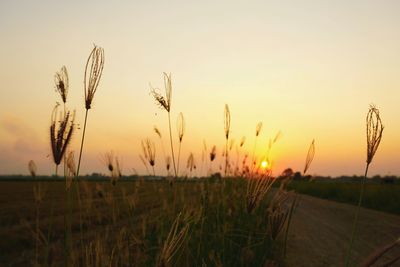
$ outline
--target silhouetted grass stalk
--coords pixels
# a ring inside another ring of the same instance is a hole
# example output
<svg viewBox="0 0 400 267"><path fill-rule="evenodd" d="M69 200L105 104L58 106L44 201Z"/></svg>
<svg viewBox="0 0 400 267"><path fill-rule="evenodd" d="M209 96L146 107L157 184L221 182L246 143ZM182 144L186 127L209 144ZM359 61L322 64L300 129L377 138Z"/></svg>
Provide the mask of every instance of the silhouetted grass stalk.
<svg viewBox="0 0 400 267"><path fill-rule="evenodd" d="M177 126L179 141L178 161L177 166L177 173L179 174L180 157L181 151L181 147L184 134L185 130L185 123L182 111L181 113L179 113L177 122Z"/></svg>
<svg viewBox="0 0 400 267"><path fill-rule="evenodd" d="M255 152L256 150L258 137L262 129L263 124L261 123L263 122L259 122L256 126L256 133L254 145L253 149L252 160L251 165L252 163L251 172L252 173L253 173L255 165L256 165Z"/></svg>
<svg viewBox="0 0 400 267"><path fill-rule="evenodd" d="M169 75L165 72L163 73L164 77L164 85L166 94L165 97L159 93L157 89L153 88L151 88L151 93L160 107L161 108L166 110L168 114L168 122L169 128L170 142L172 157L174 168L175 180L177 177L177 173L173 143L172 139L171 118L170 111L171 111L172 89L171 74Z"/></svg>
<svg viewBox="0 0 400 267"><path fill-rule="evenodd" d="M225 105L224 114L224 121L225 139L226 139L225 146L225 169L224 174L225 178L227 176L228 164L228 144L230 129L230 125L231 117L229 107L226 103Z"/></svg>
<svg viewBox="0 0 400 267"><path fill-rule="evenodd" d="M353 222L352 230L349 248L346 259L345 266L349 266L351 257L351 254L356 233L359 214L365 190L365 186L369 167L378 148L381 141L383 130L384 128L382 124L378 109L371 105L368 112L366 119L366 124L367 146L367 157L364 177L362 180L361 189L359 197L358 204L356 208L355 216Z"/></svg>
<svg viewBox="0 0 400 267"><path fill-rule="evenodd" d="M83 241L82 211L79 182L79 178L81 162L86 131L87 126L88 114L89 109L91 109L91 106L95 93L97 90L103 70L104 66L104 49L95 45L88 57L85 68L84 79L85 106L85 115L84 124L80 148L78 163L75 175L76 179L75 185L77 190L79 210L80 225L81 241L81 249L84 250ZM90 68L88 67L90 62Z"/></svg>
<svg viewBox="0 0 400 267"><path fill-rule="evenodd" d="M170 112L168 112L168 121L169 125L170 141L171 151L173 163L175 178L177 178L177 172L175 160L173 145L172 136L171 123Z"/></svg>
<svg viewBox="0 0 400 267"><path fill-rule="evenodd" d="M86 110L85 115L83 131L80 148L77 171L76 176L78 177L80 172L80 168L83 149L84 141L86 130L88 114L89 109L91 109L91 105L96 91L99 84L102 73L104 66L104 49L95 45L88 58L86 64L85 69L84 82L85 102L85 106ZM89 62L90 64L90 70L89 67Z"/></svg>

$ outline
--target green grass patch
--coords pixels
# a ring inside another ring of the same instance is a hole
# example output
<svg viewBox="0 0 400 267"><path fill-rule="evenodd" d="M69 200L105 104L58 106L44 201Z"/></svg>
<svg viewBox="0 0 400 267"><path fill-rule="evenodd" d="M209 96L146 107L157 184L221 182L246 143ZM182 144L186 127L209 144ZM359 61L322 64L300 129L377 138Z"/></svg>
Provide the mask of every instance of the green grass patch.
<svg viewBox="0 0 400 267"><path fill-rule="evenodd" d="M361 179L360 183L340 182L322 182L316 181L312 182L304 181L292 181L289 187L299 193L330 200L356 205L358 200L361 187ZM400 184L366 184L365 195L362 203L362 207L396 214L400 214Z"/></svg>

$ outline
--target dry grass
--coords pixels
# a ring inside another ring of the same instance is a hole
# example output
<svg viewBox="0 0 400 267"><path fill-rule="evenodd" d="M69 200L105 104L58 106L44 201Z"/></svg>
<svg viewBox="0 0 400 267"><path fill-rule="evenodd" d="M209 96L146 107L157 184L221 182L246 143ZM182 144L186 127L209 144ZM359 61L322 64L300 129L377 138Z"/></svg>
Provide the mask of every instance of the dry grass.
<svg viewBox="0 0 400 267"><path fill-rule="evenodd" d="M85 104L85 109L91 109L92 102L95 94L97 90L103 72L105 56L104 58L104 49L95 45L88 57L85 68L84 80Z"/></svg>
<svg viewBox="0 0 400 267"><path fill-rule="evenodd" d="M64 155L71 140L74 130L74 126L75 112L71 116L70 112L63 114L58 112L58 105L53 109L51 118L50 133L50 139L53 158L54 162L56 166L56 170L55 174L57 175L57 168L63 158Z"/></svg>
<svg viewBox="0 0 400 267"><path fill-rule="evenodd" d="M55 74L54 79L56 87L56 89L60 95L62 100L64 104L66 104L69 87L69 81L68 74L67 70L65 66L63 66L60 71Z"/></svg>
<svg viewBox="0 0 400 267"><path fill-rule="evenodd" d="M171 154L173 163L175 178L176 179L178 175L177 168L175 161L175 155L174 151L172 134L171 123L171 112L172 90L172 85L171 74L168 74L164 72L163 74L165 91L165 96L162 95L157 88L153 88L150 84L151 89L151 93L156 101L156 104L161 108L166 110L168 114L168 121L170 140Z"/></svg>
<svg viewBox="0 0 400 267"><path fill-rule="evenodd" d="M366 121L366 126L367 148L367 157L364 177L362 180L361 189L359 197L358 204L356 208L355 214L353 222L353 226L348 253L346 259L346 267L349 266L354 241L357 229L358 220L360 209L362 202L365 190L365 186L369 167L378 148L381 141L382 135L384 128L380 117L379 110L375 106L371 105L367 114Z"/></svg>

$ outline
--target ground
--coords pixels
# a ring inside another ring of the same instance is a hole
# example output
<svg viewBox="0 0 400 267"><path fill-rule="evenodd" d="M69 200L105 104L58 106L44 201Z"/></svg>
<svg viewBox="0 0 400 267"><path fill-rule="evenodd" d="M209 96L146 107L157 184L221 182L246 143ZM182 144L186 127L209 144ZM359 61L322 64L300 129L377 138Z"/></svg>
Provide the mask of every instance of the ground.
<svg viewBox="0 0 400 267"><path fill-rule="evenodd" d="M292 225L289 236L288 253L288 258L287 262L288 266L308 267L327 266L343 266L348 246L354 214L354 206L316 198L311 196L301 195L300 202L293 217ZM400 216L362 208L359 217L359 225L354 245L354 250L353 255L356 262L360 262L370 253L376 248L395 239L400 237ZM396 266L400 266L399 261ZM400 248L396 251L399 253Z"/></svg>
<svg viewBox="0 0 400 267"><path fill-rule="evenodd" d="M299 202L294 214L289 234L286 265L296 267L343 266L349 242L354 214L354 206L304 195L300 195ZM0 182L0 266L27 266L27 259L31 259L34 254L34 235L35 209L32 190L33 182ZM400 237L400 216L363 208L360 210L359 225L354 246L352 262L357 265L371 253L376 248ZM47 191L43 202L40 207L40 225L46 225L50 217L54 218L53 239L63 240L63 215L66 209L64 205L65 196L63 182L45 184ZM141 193L139 199L144 205L138 204L137 214L146 213L150 214L157 213L162 206L156 203L158 199L150 192L159 192L158 183L149 183L147 189ZM133 187L128 184L123 186L129 187L128 193L133 191ZM187 189L194 188L189 183ZM400 247L394 253L400 253ZM47 228L43 226L44 235ZM57 245L62 247L62 243ZM395 265L400 266L400 262Z"/></svg>

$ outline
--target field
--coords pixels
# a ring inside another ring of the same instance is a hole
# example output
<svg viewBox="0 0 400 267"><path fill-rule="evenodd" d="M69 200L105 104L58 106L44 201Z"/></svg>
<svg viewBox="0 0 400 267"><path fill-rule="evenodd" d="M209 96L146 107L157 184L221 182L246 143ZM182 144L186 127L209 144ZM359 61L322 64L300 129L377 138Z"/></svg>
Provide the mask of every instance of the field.
<svg viewBox="0 0 400 267"><path fill-rule="evenodd" d="M172 186L166 181L119 181L114 186L108 181L80 182L80 198L75 183L69 200L63 182L1 181L0 208L1 237L0 242L0 266L25 266L38 264L44 266L74 265L97 266L342 266L346 255L354 212L353 206L303 195L290 195L288 200L281 204L290 208L294 198L296 204L289 228L285 225L277 232L271 229L272 200L280 190L276 187L270 190L259 206L249 213L246 198L246 182L242 179L206 179L198 181L178 181ZM357 237L355 242L352 262L356 265L366 258L375 248L393 240L400 235L400 216L367 209L361 209ZM320 186L318 192L324 192L320 184L303 181L293 183L293 188L308 194L314 190L313 186ZM38 193L39 184L42 192L40 201L34 196L33 187ZM399 190L398 186L382 185L383 190ZM386 194L367 195L366 204L377 195L381 198ZM285 257L285 229L289 230ZM400 252L394 249L383 261ZM395 214L399 210L390 210Z"/></svg>
<svg viewBox="0 0 400 267"><path fill-rule="evenodd" d="M309 183L302 181L292 181L289 187L299 193L317 197L356 205L357 203L360 191L360 187L361 177L358 182L334 182L336 181L314 182ZM400 215L400 184L389 184L367 183L364 198L362 202L363 207Z"/></svg>

